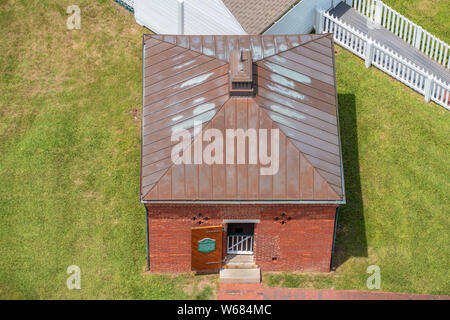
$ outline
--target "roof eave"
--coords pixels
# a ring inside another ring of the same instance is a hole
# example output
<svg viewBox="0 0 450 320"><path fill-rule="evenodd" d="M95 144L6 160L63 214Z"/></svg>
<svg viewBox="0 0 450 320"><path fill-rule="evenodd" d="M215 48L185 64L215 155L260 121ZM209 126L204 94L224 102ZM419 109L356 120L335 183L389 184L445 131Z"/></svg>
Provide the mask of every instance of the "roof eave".
<svg viewBox="0 0 450 320"><path fill-rule="evenodd" d="M342 205L346 204L345 198L342 200L141 200L141 203L146 204L230 204L234 205L235 204L239 205L244 204L290 204L305 205L309 204L322 205Z"/></svg>
<svg viewBox="0 0 450 320"><path fill-rule="evenodd" d="M145 34L142 37L142 64L141 68L142 74L142 101L141 132L140 154L140 158L139 175L140 179L139 192L140 201L142 202L145 195L143 195L142 190L142 182L143 178L142 175L143 143L143 137L144 119L143 115L144 109L144 98L145 93L144 89L145 67L145 45L146 37L149 35Z"/></svg>
<svg viewBox="0 0 450 320"><path fill-rule="evenodd" d="M345 183L344 178L343 157L341 139L340 125L339 116L339 107L337 87L336 72L335 55L334 44L334 40L333 35L330 33L326 35L331 39L331 46L334 75L335 90L336 108L336 115L338 135L339 147L339 153L340 163L341 175L342 203L342 204L346 204Z"/></svg>

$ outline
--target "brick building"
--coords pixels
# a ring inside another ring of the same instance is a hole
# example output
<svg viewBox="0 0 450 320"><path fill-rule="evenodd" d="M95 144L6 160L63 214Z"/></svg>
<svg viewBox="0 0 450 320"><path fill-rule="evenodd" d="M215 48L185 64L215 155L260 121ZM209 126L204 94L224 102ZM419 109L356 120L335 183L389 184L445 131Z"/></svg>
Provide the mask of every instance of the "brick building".
<svg viewBox="0 0 450 320"><path fill-rule="evenodd" d="M329 271L333 245L337 209L345 200L338 120L333 41L332 35L252 36L191 36L145 35L143 39L143 108L140 197L146 208L147 220L149 269L154 272L187 272L225 269L231 257L246 255L262 270L280 270Z"/></svg>

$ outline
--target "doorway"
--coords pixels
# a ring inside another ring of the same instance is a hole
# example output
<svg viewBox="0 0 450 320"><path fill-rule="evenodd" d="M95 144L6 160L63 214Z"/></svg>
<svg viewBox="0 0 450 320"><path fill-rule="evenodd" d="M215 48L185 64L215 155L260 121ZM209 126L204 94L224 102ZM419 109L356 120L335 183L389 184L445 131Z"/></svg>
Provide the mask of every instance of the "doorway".
<svg viewBox="0 0 450 320"><path fill-rule="evenodd" d="M222 257L223 225L211 226L195 227L191 228L191 269L195 271L217 270L221 268L222 264Z"/></svg>
<svg viewBox="0 0 450 320"><path fill-rule="evenodd" d="M244 254L253 255L254 239L254 223L227 223L227 254L239 255Z"/></svg>

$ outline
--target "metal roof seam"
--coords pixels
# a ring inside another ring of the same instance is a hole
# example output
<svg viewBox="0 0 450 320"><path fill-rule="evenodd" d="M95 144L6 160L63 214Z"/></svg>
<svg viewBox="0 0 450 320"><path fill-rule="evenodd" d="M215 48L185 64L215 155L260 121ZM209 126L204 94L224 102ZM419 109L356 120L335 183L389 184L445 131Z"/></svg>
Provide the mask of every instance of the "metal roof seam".
<svg viewBox="0 0 450 320"><path fill-rule="evenodd" d="M324 152L329 153L335 156L338 156L338 154L333 153L324 149L322 149L318 147L307 143L303 141L298 140L291 136L286 134L287 137L289 137L289 139L297 141L300 143L304 144L319 150ZM301 152L309 155L312 156L312 155L306 152L307 151L303 151ZM330 162L329 162L329 163L333 164Z"/></svg>
<svg viewBox="0 0 450 320"><path fill-rule="evenodd" d="M170 59L164 60L156 63L148 67L151 67L158 68L158 73L161 72L165 71L184 62L185 60L179 60L183 58L173 58L177 56L175 56ZM186 50L185 52L179 54L179 57L183 55L187 56L186 60L188 60L197 58L203 54L189 50ZM157 67L159 67L165 63L172 62L170 61L175 60L178 62L174 64L173 63L167 64L169 65L164 68L160 69ZM191 56L187 55L189 52Z"/></svg>
<svg viewBox="0 0 450 320"><path fill-rule="evenodd" d="M306 110L305 113L308 114L315 114L319 117L325 114L323 121L333 124L333 122L324 120L329 117L336 117L335 108L337 108L333 105L325 105L321 103L315 104L315 105L308 101L294 97L293 94L288 93L292 92L275 83L269 82L264 79L259 79L264 81L259 82L257 86L257 90L260 94L263 99L267 101L266 103L278 104L282 106L292 106L291 108L295 110ZM310 110L307 109L315 109L315 112ZM284 101L286 102L280 102L279 100ZM319 112L321 113L319 116Z"/></svg>
<svg viewBox="0 0 450 320"><path fill-rule="evenodd" d="M161 57L166 58L166 59L169 58L182 54L187 51L190 50L185 48L177 46L173 46L173 47L167 50L166 51ZM155 57L156 57L160 55L160 54L153 56L154 57L153 59L157 61L155 62L149 61L152 62L145 67L147 68L153 66L165 60L155 59ZM169 53L166 52L171 51L170 53ZM177 49L175 50L172 49Z"/></svg>
<svg viewBox="0 0 450 320"><path fill-rule="evenodd" d="M306 46L299 46L294 48L293 47L293 52L295 52L298 54L302 54L310 59L321 63L328 66L333 67L332 64L328 64L325 60L325 59L329 59L329 57ZM319 60L319 57L321 57L322 60ZM308 53L308 55L305 54Z"/></svg>
<svg viewBox="0 0 450 320"><path fill-rule="evenodd" d="M179 68L183 65L187 65L190 61L192 64L191 68L187 69L185 69L186 71L196 67L200 64L198 64L193 63L198 59L204 57L204 58L208 58L210 60L207 60L203 63L207 63L214 59L213 57L205 56L199 53L195 56L191 57L188 59L179 61L179 63L174 64L167 68L165 68L161 70L158 69L158 71L150 74L145 77L151 78L159 75L165 72L172 71L169 69ZM171 77L177 75L175 74L171 76L163 79L167 79ZM168 62L166 61L161 61L164 62ZM155 65L151 66L154 67ZM161 80L156 80L159 81Z"/></svg>
<svg viewBox="0 0 450 320"><path fill-rule="evenodd" d="M160 162L166 161L171 158L169 155L168 157L162 158L158 160L151 163L146 164L141 167L144 168L150 165ZM164 167L164 168L153 171L150 174L144 175L144 177L158 172L166 169L168 167Z"/></svg>
<svg viewBox="0 0 450 320"><path fill-rule="evenodd" d="M171 58L173 59L173 57L184 54L188 51L190 50L188 49L176 46L172 47L175 48L180 48L184 50L178 53L179 54L174 54L170 56L167 56L165 57L169 59L159 61L158 59L158 62L147 65L144 69L147 69L152 67L156 67L156 66L165 62ZM201 55L201 53L195 52L196 53L199 55Z"/></svg>
<svg viewBox="0 0 450 320"><path fill-rule="evenodd" d="M145 87L146 89L153 86L160 85L160 82L168 80L173 77L179 76L181 74L185 72L184 70L183 72L176 74L158 82L148 85ZM223 67L226 64L222 64L212 69L208 69L208 70L195 75L196 76L200 76L205 74ZM216 62L216 59L212 59L212 60L196 65L195 68L199 67L200 69L203 65L203 67L209 63L212 62ZM173 83L174 84L170 86L173 87L186 80L183 79ZM161 91L168 88L169 87L164 87L164 88L151 94L149 95L156 94ZM189 69L185 71L192 71L192 69Z"/></svg>
<svg viewBox="0 0 450 320"><path fill-rule="evenodd" d="M323 37L327 36L329 34L323 34L319 35L311 35L317 37L312 39L291 47L288 49L281 51L282 52L294 49L298 47L301 47ZM280 52L279 52L275 52L275 53L271 55L265 56L263 58L256 60L253 61L256 62L278 55ZM271 35L263 35L266 36L266 37ZM286 36L288 36L287 34Z"/></svg>
<svg viewBox="0 0 450 320"><path fill-rule="evenodd" d="M160 43L154 45L149 47L149 51L147 52L146 53L145 57L148 58L156 56L162 54L166 51L175 48L173 47L178 47L174 44L168 43L169 42L160 41ZM151 50L150 52L150 49L154 49L156 50Z"/></svg>
<svg viewBox="0 0 450 320"><path fill-rule="evenodd" d="M299 118L300 116L306 119L296 119L296 121L311 127L318 130L321 130L333 135L337 135L337 134L336 130L331 131L323 127L319 127L317 124L311 123L311 119L307 119L313 117L306 117L302 115L304 114L300 112L295 110L288 107L285 108L287 109L291 109L291 110L287 112L294 113L299 113ZM281 112L272 108L268 107L264 105L260 107L263 108L273 113L277 114L281 116L286 116L286 113Z"/></svg>
<svg viewBox="0 0 450 320"><path fill-rule="evenodd" d="M300 47L309 43L328 36L331 34L324 33L326 34L314 35L310 35L316 37L312 39L301 43L297 45L288 48L288 49L277 52L275 49L273 54L265 56L260 59L253 60L253 62L261 61L261 60L272 57L272 56L277 55L281 52L293 49L297 47ZM174 45L176 47L185 48L183 49L194 51L204 55L209 56L204 53L195 50L190 46L187 48L177 43L175 44L164 39L162 35L155 35L151 34L150 37L154 39ZM273 35L263 35L262 39L271 37L272 39L276 37ZM220 59L215 54L215 58L220 61L223 61L228 63L228 59ZM234 36L237 37L251 37L251 35L242 35L240 36ZM218 35L226 39L228 37L225 35ZM298 36L296 35L285 35L286 37L291 36ZM188 38L193 36L184 36ZM168 34L163 36L169 36ZM196 37L201 37L200 35ZM228 57L228 54L225 55Z"/></svg>
<svg viewBox="0 0 450 320"><path fill-rule="evenodd" d="M328 185L330 183L318 172L317 172L316 168L310 161L310 160L305 157L306 159L309 163L314 169L314 171L316 171L322 178L323 179L327 182ZM273 122L277 128L287 136L284 132L278 125L278 124L279 123ZM262 108L261 108L258 106L261 109L265 112L266 111ZM300 149L299 151L303 154L303 153ZM270 119L270 116L266 114L267 115ZM338 193L339 196L343 196L341 195ZM289 136L288 138L290 139Z"/></svg>
<svg viewBox="0 0 450 320"><path fill-rule="evenodd" d="M228 101L229 99L228 100L224 102L224 103L217 111L213 117L209 120L202 124L202 128L204 128L211 122L224 106ZM161 179L174 164L172 161L172 164L168 167L166 171L161 177L155 184L146 194L143 198L146 199L144 198L148 195ZM189 147L192 145L193 141L194 140L196 136L194 136L191 141L191 143L189 146Z"/></svg>
<svg viewBox="0 0 450 320"><path fill-rule="evenodd" d="M303 55L299 53L299 47L296 47L291 50L287 50L283 52L279 53L279 55L285 58L299 63L302 64L309 63L307 64L313 63L317 63L319 67L325 70L329 70L331 74L333 66L319 60L316 60L307 56ZM301 48L305 48L304 46ZM324 57L326 57L325 54ZM304 61L306 62L301 62Z"/></svg>
<svg viewBox="0 0 450 320"><path fill-rule="evenodd" d="M259 75L258 77L262 78L270 82L275 83L279 85L288 89L292 90L292 88L290 88L284 85L277 82L275 82L271 79L268 79L268 77L261 76ZM335 106L335 105L323 100L304 93L302 91L302 95L308 96L308 97L319 100L325 103L326 103L331 106ZM275 73L278 75L283 76L283 75L279 73ZM269 71L268 69L261 67L262 68ZM293 80L291 80L297 83L300 83ZM306 104L308 103L302 102ZM285 76L284 78L286 78ZM311 88L313 88L312 86ZM320 91L322 91L321 89Z"/></svg>
<svg viewBox="0 0 450 320"><path fill-rule="evenodd" d="M175 47L175 45L167 43L162 42L160 43L155 45L151 47L151 50L149 50L145 57L148 58L161 54L165 53L163 52L165 51L174 47Z"/></svg>
<svg viewBox="0 0 450 320"><path fill-rule="evenodd" d="M272 94L274 95L286 98L286 100L291 100L295 102L297 104L302 106L303 107L302 112L303 112L311 116L322 120L335 126L336 126L336 121L332 121L331 119L326 119L326 116L333 117L333 115L327 112L306 104L297 100L292 99L281 95L276 93L277 94ZM297 110L292 106L288 106L288 105L284 103L268 97L266 94L262 95L262 91L270 91L262 87L258 87L258 99L269 100L267 101L271 102L285 106ZM319 115L315 115L312 113L320 113L322 117L319 117ZM310 109L308 111L304 110L306 109Z"/></svg>
<svg viewBox="0 0 450 320"><path fill-rule="evenodd" d="M268 60L264 59L255 63L257 67L261 68L269 72L277 73L278 74L283 74L275 71L269 67L274 67L271 65L275 65L279 67L280 71L282 70L287 71L292 71L303 75L313 79L318 82L322 85L326 87L332 87L333 85L318 78L307 74L305 73L301 73L300 71L292 69L292 68L285 65L280 65L280 63L279 62L275 62L272 60ZM315 88L315 87L309 83L305 82L299 82L302 84L310 87ZM320 88L316 88L317 90L321 91L325 91L324 90ZM278 54L277 57L279 56Z"/></svg>
<svg viewBox="0 0 450 320"><path fill-rule="evenodd" d="M182 110L182 112L185 112L194 108L200 105L211 102L223 97L228 96L228 92L227 94L222 95L212 98L209 100L203 101L191 106L192 107L187 108ZM174 116L174 114L170 114L163 117L161 118L145 124L145 128L146 127L155 123ZM201 113L200 113L188 118L183 119L183 121L190 119L198 115L203 114ZM152 115L150 114L148 115L146 115L146 117ZM166 110L169 108L166 108L162 110ZM208 112L210 110L207 110L204 112ZM165 128L167 127L163 127L161 128Z"/></svg>
<svg viewBox="0 0 450 320"><path fill-rule="evenodd" d="M273 120L274 122L279 123L283 126L290 128L302 133L303 134L330 144L333 145L338 146L338 144L324 139L315 135L314 135L310 132L306 132L302 130L301 130L297 127L291 125L283 124L285 123L280 123L280 121ZM269 116L270 118L270 113L268 112L266 108L263 108ZM289 119L290 120L298 122L300 122L300 121ZM274 111L269 111L272 112ZM320 128L319 130L321 130ZM317 146L316 148L318 148Z"/></svg>
<svg viewBox="0 0 450 320"><path fill-rule="evenodd" d="M308 133L298 129L298 127L286 125L287 124L281 124L284 126L290 128L299 132L301 132L301 133L316 139L330 144L333 145L338 146L338 144L325 140L319 137L315 136L310 133ZM279 122L275 121L273 121L277 123ZM267 109L261 108L265 110ZM296 121L297 120L292 120L294 121ZM293 119L289 119L291 120Z"/></svg>
<svg viewBox="0 0 450 320"><path fill-rule="evenodd" d="M258 97L262 100L265 100L270 103L277 104L279 104L286 108L307 116L311 118L325 122L326 124L336 128L336 130L333 130L333 132L328 131L328 132L333 134L337 134L337 126L335 124L328 122L324 121L324 120L314 116L304 111L301 111L296 109L289 106L283 105L267 98ZM260 106L263 108L265 108L269 109L269 106L268 108L265 104ZM307 104L306 104L304 105L311 106ZM304 121L299 120L299 121L304 122ZM321 128L315 127L319 129Z"/></svg>
<svg viewBox="0 0 450 320"><path fill-rule="evenodd" d="M300 62L294 60L290 58L283 55L286 51L287 52L291 50L287 50L285 51L278 54L278 55L283 57L283 58L292 62L293 63L295 63L301 65L305 67L310 68L310 66L308 66ZM316 71L328 76L329 76L329 74L318 69L316 69ZM316 61L319 63L321 62Z"/></svg>
<svg viewBox="0 0 450 320"><path fill-rule="evenodd" d="M307 43L306 45L305 43L305 47L321 55L329 57L330 56L325 55L315 48L310 46L311 43ZM321 46L323 46L322 44Z"/></svg>
<svg viewBox="0 0 450 320"><path fill-rule="evenodd" d="M302 92L303 95L322 101L331 105L334 106L334 104L332 104L325 100L323 97L324 94L329 94L325 91L306 84L303 84L295 80L288 78L280 73L276 73L276 74L285 79L289 79L289 81L291 81L295 82L299 86L303 85L315 90L320 91L320 97L313 96L309 94ZM265 80L273 82L283 86L286 87L286 86L279 82L274 82L273 79L268 79L268 77L260 74L262 73L257 71L258 77L265 79ZM264 70L268 73L270 72L268 69L261 66L257 66L257 68Z"/></svg>
<svg viewBox="0 0 450 320"><path fill-rule="evenodd" d="M156 95L162 91L172 88L173 88L180 84L178 83L172 86L164 88L154 93L146 94L145 97L150 97L148 96ZM212 69L211 69L208 71L202 72L204 73L197 75L200 76L213 72L214 72L221 68L222 68L227 65L223 65L216 68ZM228 73L223 73L214 78L208 79L210 81L221 76L223 76L227 74ZM195 85L186 89L187 90L191 88L197 86ZM157 102L159 100L152 102L153 103ZM200 84L201 85L205 83ZM175 94L177 94L176 92ZM160 100L162 100L161 98Z"/></svg>
<svg viewBox="0 0 450 320"><path fill-rule="evenodd" d="M181 90L176 93L169 95L165 96L162 98L158 100L156 100L151 103L144 105L144 107L154 104L155 104L166 99L174 96L180 93L184 93L194 89L195 88L203 87L206 83L212 82L222 77L228 77L228 74L221 74L223 75L218 75L217 77L209 79L209 81L200 84L196 86L191 87L184 90ZM184 102L182 101L188 100L194 97L199 96L207 92L212 91L220 87L221 86L217 86L210 90L205 91L205 92L201 92L198 94L194 96L190 96L187 98L183 100L179 101L180 102Z"/></svg>
<svg viewBox="0 0 450 320"><path fill-rule="evenodd" d="M223 90L223 86L217 86L210 90L205 91L198 94L194 96L190 96L187 98L183 100L172 102L171 104L167 104L165 108L159 108L145 114L144 117L149 117L161 112L164 112L169 109L174 108L187 102L188 101L192 101L192 106L197 106L202 103L202 101L198 101L196 97L203 95L201 94L206 94L215 92L219 92ZM155 104L147 105L147 108L151 107L149 106L154 106L156 103ZM185 110L189 109L190 108L186 108ZM212 100L212 98L209 100L208 101Z"/></svg>
<svg viewBox="0 0 450 320"><path fill-rule="evenodd" d="M212 110L207 110L203 112L190 117L185 119L182 120L184 121L175 122L174 124L182 123L183 122L187 120L189 120L212 111ZM154 132L159 132L160 130L169 128L173 125L169 125L169 126L162 127L148 133L144 134L144 137L156 133ZM221 108L219 107L215 107L217 108L212 109L215 110L217 109L217 111ZM171 136L167 136L165 137L160 139L160 140L165 138ZM224 95L220 97L224 97L226 95ZM148 143L147 145L149 145Z"/></svg>
<svg viewBox="0 0 450 320"><path fill-rule="evenodd" d="M257 66L264 69L274 73L281 74L281 73L275 71L268 68L267 64L271 64L279 66L285 69L287 69L298 73L302 73L300 71L296 70L293 69L284 65L281 65L277 62L272 61L274 60L268 60L264 59L259 61L258 60ZM332 86L332 84L324 81L313 76L306 74L302 74L319 82L327 86ZM303 84L310 86L307 82ZM325 74L324 74L326 76L330 76ZM266 65L262 64L266 63ZM278 56L280 55L275 55ZM311 67L306 67L309 68Z"/></svg>

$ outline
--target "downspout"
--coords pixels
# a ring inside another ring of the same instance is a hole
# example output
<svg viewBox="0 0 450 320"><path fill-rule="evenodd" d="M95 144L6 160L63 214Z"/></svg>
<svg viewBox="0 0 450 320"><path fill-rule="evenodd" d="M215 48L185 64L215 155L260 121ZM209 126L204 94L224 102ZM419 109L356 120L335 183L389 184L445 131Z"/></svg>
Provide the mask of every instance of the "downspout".
<svg viewBox="0 0 450 320"><path fill-rule="evenodd" d="M147 244L147 266L145 270L145 271L149 271L150 269L150 258L149 241L149 223L148 214L148 210L147 206L145 206L146 218L146 226Z"/></svg>
<svg viewBox="0 0 450 320"><path fill-rule="evenodd" d="M335 271L335 267L333 270L333 262L335 246L336 233L337 229L338 218L339 212L339 208L341 207L337 207L336 210L335 218L334 229L333 240L332 247L332 251L330 265L330 270Z"/></svg>

